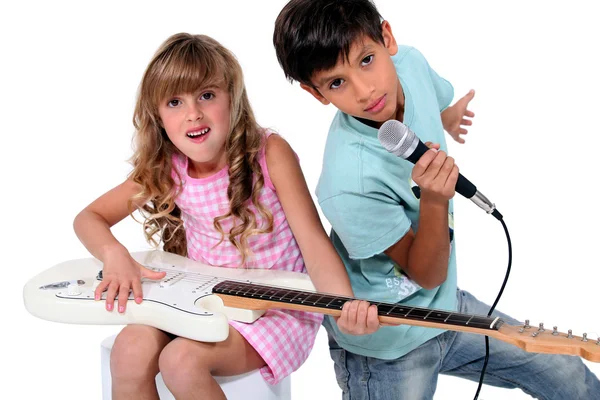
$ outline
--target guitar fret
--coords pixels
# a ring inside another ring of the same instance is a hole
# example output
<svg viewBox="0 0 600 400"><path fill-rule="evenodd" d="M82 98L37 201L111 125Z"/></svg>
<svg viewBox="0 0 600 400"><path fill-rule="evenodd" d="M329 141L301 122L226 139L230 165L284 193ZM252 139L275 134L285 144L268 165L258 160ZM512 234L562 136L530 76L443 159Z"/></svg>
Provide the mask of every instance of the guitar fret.
<svg viewBox="0 0 600 400"><path fill-rule="evenodd" d="M329 302L329 303L326 304L325 307L329 307L329 305L337 298L333 297L332 298Z"/></svg>
<svg viewBox="0 0 600 400"><path fill-rule="evenodd" d="M310 303L308 300L312 297L317 295L313 294L309 294L306 298L302 300L301 304ZM317 302L313 303L313 304L317 304L315 303Z"/></svg>
<svg viewBox="0 0 600 400"><path fill-rule="evenodd" d="M315 306L317 306L317 303L324 297L326 296L322 295L312 304Z"/></svg>

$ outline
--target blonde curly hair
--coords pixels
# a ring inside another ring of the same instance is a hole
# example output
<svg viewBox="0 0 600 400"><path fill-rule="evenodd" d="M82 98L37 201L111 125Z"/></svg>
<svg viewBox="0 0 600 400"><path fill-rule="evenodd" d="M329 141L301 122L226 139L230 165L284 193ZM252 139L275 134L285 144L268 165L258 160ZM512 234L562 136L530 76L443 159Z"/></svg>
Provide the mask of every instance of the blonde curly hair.
<svg viewBox="0 0 600 400"><path fill-rule="evenodd" d="M248 239L251 235L271 232L273 228L273 215L259 201L259 195L264 185L264 178L258 159L260 151L264 145L264 130L257 124L246 93L241 67L232 53L215 40L207 36L179 33L168 38L160 47L147 67L140 85L133 120L136 131L134 136L135 148L131 161L133 168L129 178L141 186L141 191L130 199L129 206L132 213L136 208L134 204L145 204L139 208L144 217L143 226L145 236L148 242L158 247L161 241L165 251L187 256L187 242L180 209L175 205L175 199L181 189L172 177L172 156L180 152L169 139L161 124L158 112L159 103L169 97L184 93L192 93L200 88L215 85L227 88L230 96L230 132L226 140L225 147L230 182L227 190L230 206L228 214L215 218L214 227L221 235L221 241L227 239L240 251L242 265L252 253L248 247ZM234 218L233 226L226 235L220 222L228 218ZM251 202L265 222L259 228L255 213L249 208Z"/></svg>

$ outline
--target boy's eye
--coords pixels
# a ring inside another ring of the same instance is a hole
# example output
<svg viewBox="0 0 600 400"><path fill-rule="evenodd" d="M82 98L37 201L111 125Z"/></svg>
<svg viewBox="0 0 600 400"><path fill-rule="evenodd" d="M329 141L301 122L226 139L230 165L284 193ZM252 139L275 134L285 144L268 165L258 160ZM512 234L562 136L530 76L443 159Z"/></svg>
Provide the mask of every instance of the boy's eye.
<svg viewBox="0 0 600 400"><path fill-rule="evenodd" d="M369 55L364 58L363 59L361 63L364 66L369 65L373 60L374 56L373 55Z"/></svg>
<svg viewBox="0 0 600 400"><path fill-rule="evenodd" d="M209 100L213 98L214 98L214 94L210 92L206 92L208 93L204 93L199 97L203 100Z"/></svg>
<svg viewBox="0 0 600 400"><path fill-rule="evenodd" d="M176 99L173 99L171 100L166 104L170 107L175 107L180 104L180 101Z"/></svg>
<svg viewBox="0 0 600 400"><path fill-rule="evenodd" d="M330 89L337 89L342 85L343 81L343 79L334 79L329 86Z"/></svg>

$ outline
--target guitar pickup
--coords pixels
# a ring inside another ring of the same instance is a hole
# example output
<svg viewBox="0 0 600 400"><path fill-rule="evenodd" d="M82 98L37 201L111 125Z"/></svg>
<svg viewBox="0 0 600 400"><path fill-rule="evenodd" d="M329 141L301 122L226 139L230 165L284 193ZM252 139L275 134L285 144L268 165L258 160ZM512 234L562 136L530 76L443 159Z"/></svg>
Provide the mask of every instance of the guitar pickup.
<svg viewBox="0 0 600 400"><path fill-rule="evenodd" d="M163 280L160 282L159 286L162 288L170 287L172 286L184 278L185 278L185 274L180 272L168 277L167 277Z"/></svg>
<svg viewBox="0 0 600 400"><path fill-rule="evenodd" d="M81 280L70 280L68 281L62 281L49 284L40 286L39 289L44 290L55 289L66 288L71 284L81 285L85 284L85 281Z"/></svg>

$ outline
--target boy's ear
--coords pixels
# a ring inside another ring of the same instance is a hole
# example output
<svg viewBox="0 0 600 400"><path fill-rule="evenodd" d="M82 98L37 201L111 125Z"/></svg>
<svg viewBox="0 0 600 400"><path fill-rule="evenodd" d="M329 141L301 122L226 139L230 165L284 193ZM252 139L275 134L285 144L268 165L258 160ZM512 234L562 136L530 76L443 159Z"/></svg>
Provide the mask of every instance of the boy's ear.
<svg viewBox="0 0 600 400"><path fill-rule="evenodd" d="M388 21L384 20L381 25L382 31L382 35L384 40L384 44L388 51L391 56L395 55L398 50L398 46L394 36L392 32L391 26Z"/></svg>
<svg viewBox="0 0 600 400"><path fill-rule="evenodd" d="M308 92L320 102L325 105L331 104L329 103L331 102L324 97L323 97L321 93L315 88L311 86L301 83L300 86L303 89Z"/></svg>

